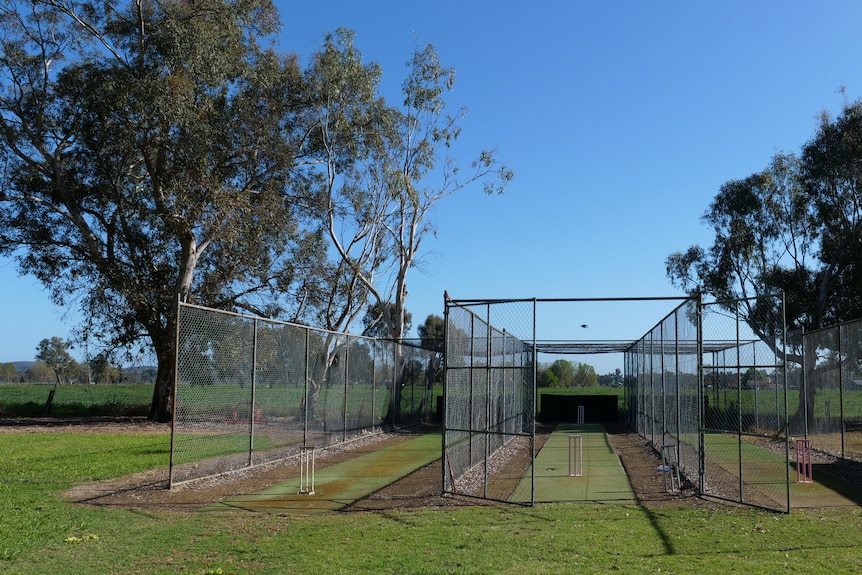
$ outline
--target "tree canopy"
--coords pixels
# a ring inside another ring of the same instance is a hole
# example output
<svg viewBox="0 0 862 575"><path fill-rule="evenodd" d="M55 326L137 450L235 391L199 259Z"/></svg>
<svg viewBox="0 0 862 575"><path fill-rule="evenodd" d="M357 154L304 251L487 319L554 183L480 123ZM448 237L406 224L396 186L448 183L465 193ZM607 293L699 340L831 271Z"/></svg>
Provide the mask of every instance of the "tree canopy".
<svg viewBox="0 0 862 575"><path fill-rule="evenodd" d="M174 0L155 2L96 3L74 0L35 0L26 3L4 2L0 9L0 255L15 257L20 272L38 277L57 304L80 304L86 318L77 337L101 345L103 354L140 347L153 350L159 365L150 418L169 419L174 375L177 300L305 322L329 329L346 330L370 301L394 311L383 315L391 338L400 339L409 320L405 305L407 272L416 267L422 237L434 230L427 216L431 204L475 181L484 180L486 192L501 191L512 175L488 152L481 152L468 176L459 180L457 166L444 152L460 132L455 119L446 114L443 98L454 72L440 65L431 46L417 50L409 62L403 106L389 106L379 93L380 67L363 62L349 30L330 33L304 69L296 56L278 52L271 43L280 16L270 1Z"/></svg>
<svg viewBox="0 0 862 575"><path fill-rule="evenodd" d="M441 316L435 314L431 314L426 317L425 322L416 329L421 341L423 348L440 352L444 352L445 322Z"/></svg>
<svg viewBox="0 0 862 575"><path fill-rule="evenodd" d="M598 376L595 371L594 367L588 364L577 362L574 363L564 359L557 359L548 366L543 367L538 375L540 387L562 388L575 387L595 387L598 383Z"/></svg>
<svg viewBox="0 0 862 575"><path fill-rule="evenodd" d="M711 247L692 246L685 251L672 253L666 260L668 278L675 284L689 291L704 290L723 300L753 297L783 291L786 298L788 328L814 329L862 316L862 183L862 102L847 103L837 119L823 113L815 136L803 146L800 154L776 154L765 169L740 180L731 180L724 184L702 219L714 230L715 238ZM750 321L754 310L748 309Z"/></svg>
<svg viewBox="0 0 862 575"><path fill-rule="evenodd" d="M66 380L67 371L75 362L68 350L70 343L58 337L52 337L48 339L41 340L37 348L36 361L44 363L51 368L56 379L57 384L62 385Z"/></svg>

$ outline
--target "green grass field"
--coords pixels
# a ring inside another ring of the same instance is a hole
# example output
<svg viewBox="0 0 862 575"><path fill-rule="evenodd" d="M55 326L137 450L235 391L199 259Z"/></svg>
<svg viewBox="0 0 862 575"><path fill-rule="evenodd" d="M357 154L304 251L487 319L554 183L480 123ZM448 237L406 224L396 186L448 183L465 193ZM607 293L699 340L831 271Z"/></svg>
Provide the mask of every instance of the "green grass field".
<svg viewBox="0 0 862 575"><path fill-rule="evenodd" d="M50 415L57 417L72 416L124 416L147 415L152 401L153 391L153 384L120 384L116 385L65 385L56 387ZM41 416L49 393L55 386L47 385L1 384L0 389L0 416L34 417Z"/></svg>
<svg viewBox="0 0 862 575"><path fill-rule="evenodd" d="M320 573L428 574L673 573L848 573L862 570L862 552L857 535L862 525L862 508L852 507L796 512L789 515L732 508L663 508L650 510L631 505L545 504L530 508L504 506L303 516L237 511L187 513L90 508L65 502L61 493L72 485L162 466L167 462L169 435L124 435L93 433L0 434L0 559L0 571L9 574L115 574L119 573L264 574Z"/></svg>

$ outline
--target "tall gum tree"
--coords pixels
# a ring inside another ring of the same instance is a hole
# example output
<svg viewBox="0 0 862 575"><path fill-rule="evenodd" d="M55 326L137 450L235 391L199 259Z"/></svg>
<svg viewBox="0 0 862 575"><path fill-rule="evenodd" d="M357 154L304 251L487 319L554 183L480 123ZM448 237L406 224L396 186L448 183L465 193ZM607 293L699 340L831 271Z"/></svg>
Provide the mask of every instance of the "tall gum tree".
<svg viewBox="0 0 862 575"><path fill-rule="evenodd" d="M362 295L350 305L361 308L370 303L392 311L382 318L392 339L399 340L404 334L407 273L418 266L423 239L437 231L428 214L437 202L479 182L487 194L502 193L514 173L497 161L495 151L481 151L468 169L462 170L449 150L460 135L459 121L467 112L462 107L453 115L448 112L445 96L454 85L455 69L443 66L431 44L415 51L407 63L408 73L402 85L403 104L390 106L379 92L380 67L363 63L361 53L354 47L352 31L342 29L328 35L310 70L308 84L317 88L310 134L318 142L315 184L323 214L321 229L336 256L334 265L341 267L343 279L360 286L355 292ZM332 322L331 329L343 329L358 317L358 312Z"/></svg>
<svg viewBox="0 0 862 575"><path fill-rule="evenodd" d="M402 86L402 105L390 106L379 92L380 67L364 63L351 31L342 29L326 36L325 42L309 71L308 85L318 87L310 134L318 143L315 182L323 215L320 230L335 257L330 265L330 281L318 286L325 312L322 318L330 330L346 331L364 308L380 310L379 320L387 337L397 342L403 339L409 315L406 305L408 273L420 265L422 241L437 230L428 215L435 203L477 183L490 195L503 192L514 173L497 161L495 151L481 151L468 169L462 170L450 150L460 133L459 121L467 111L461 107L453 115L448 112L445 96L454 85L455 70L441 64L432 45L414 51L407 64L408 72ZM395 385L394 410L399 404L400 386ZM390 422L397 415L390 411ZM399 366L399 356L392 359Z"/></svg>
<svg viewBox="0 0 862 575"><path fill-rule="evenodd" d="M290 196L292 170L308 147L298 113L304 99L300 69L295 60L259 46L256 40L275 31L279 17L268 0L133 1L123 5L58 0L37 0L0 5L2 40L0 47L0 186L0 254L15 256L20 271L40 278L57 304L77 302L84 308L89 334L113 350L142 343L154 350L159 365L150 419L170 419L176 352L174 345L177 299L218 307L245 309L263 315L276 315L289 298L298 267L315 256L319 242L305 240L297 220L305 203Z"/></svg>
<svg viewBox="0 0 862 575"><path fill-rule="evenodd" d="M814 330L862 317L862 166L862 102L848 102L836 119L823 113L813 138L804 144L799 155L777 154L765 170L741 180L732 180L724 184L702 219L713 228L716 237L711 247L692 246L687 251L671 254L666 261L668 276L674 284L690 291L701 290L713 293L720 300L747 298L784 291L788 329ZM776 340L776 334L758 322L759 310L748 305L743 316L750 327L767 342ZM812 367L817 364L816 350L807 345L804 358L791 346L787 361ZM808 386L805 400L798 405L813 410L815 386Z"/></svg>

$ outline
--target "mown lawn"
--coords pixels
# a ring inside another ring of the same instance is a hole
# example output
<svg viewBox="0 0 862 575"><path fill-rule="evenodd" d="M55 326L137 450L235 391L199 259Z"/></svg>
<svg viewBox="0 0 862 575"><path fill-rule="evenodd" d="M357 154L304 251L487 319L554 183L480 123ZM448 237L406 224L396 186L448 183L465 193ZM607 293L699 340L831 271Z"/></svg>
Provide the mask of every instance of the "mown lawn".
<svg viewBox="0 0 862 575"><path fill-rule="evenodd" d="M114 385L65 385L56 387L52 404L51 415L56 417L73 416L138 416L147 414L152 400L153 392L153 384L118 384ZM48 395L55 386L49 385L0 384L0 417L5 416L33 417L42 415Z"/></svg>
<svg viewBox="0 0 862 575"><path fill-rule="evenodd" d="M849 573L862 571L862 546L858 545L862 514L858 507L779 515L757 510L693 507L650 510L616 505L542 505L535 507L487 507L307 516L238 512L181 513L92 508L66 503L60 493L74 484L143 470L167 464L169 437L165 435L124 435L93 433L0 434L0 572L16 574L231 573L517 574L600 573Z"/></svg>

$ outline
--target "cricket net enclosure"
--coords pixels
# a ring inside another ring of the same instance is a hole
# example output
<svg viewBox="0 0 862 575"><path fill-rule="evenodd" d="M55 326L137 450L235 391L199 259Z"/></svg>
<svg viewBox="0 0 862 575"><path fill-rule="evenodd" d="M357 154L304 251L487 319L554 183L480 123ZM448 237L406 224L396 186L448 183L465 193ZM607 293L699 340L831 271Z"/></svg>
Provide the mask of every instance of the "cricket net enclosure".
<svg viewBox="0 0 862 575"><path fill-rule="evenodd" d="M630 427L645 437L663 460L662 471L671 474L665 484L677 490L683 481L705 495L759 507L788 512L790 507L786 350L787 339L782 296L768 296L730 301L704 301L702 293L691 297L498 300L446 300L446 341L444 363L444 492L506 500L511 485L520 478L519 493L524 493L523 480L531 482L529 504L535 503L535 476L538 364L542 357L564 354L622 354L624 363L624 405L621 416ZM590 326L558 312L566 306L576 306L582 315L601 304L661 302L677 300L677 306L641 338L598 341L537 337L537 309L548 325L567 334L583 333ZM527 464L517 454L527 450Z"/></svg>
<svg viewBox="0 0 862 575"><path fill-rule="evenodd" d="M178 310L177 361L170 462L170 484L211 476L301 454L305 448L323 448L391 428L402 427L421 422L431 416L433 376L440 357L434 352L395 342L321 330L300 325L215 310L181 303Z"/></svg>

